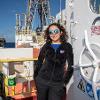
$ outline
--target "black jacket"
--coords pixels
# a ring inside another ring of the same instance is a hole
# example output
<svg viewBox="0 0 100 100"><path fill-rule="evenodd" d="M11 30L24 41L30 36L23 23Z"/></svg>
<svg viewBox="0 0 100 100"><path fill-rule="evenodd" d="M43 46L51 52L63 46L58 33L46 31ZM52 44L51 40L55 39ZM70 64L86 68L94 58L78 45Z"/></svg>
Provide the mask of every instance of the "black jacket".
<svg viewBox="0 0 100 100"><path fill-rule="evenodd" d="M73 53L72 46L68 43L62 43L59 48L58 48L56 52L55 51L52 47L50 43L46 43L41 49L40 52L36 66L34 73L34 77L35 79L37 75L42 78L48 81L57 82L64 82L66 84L68 83L73 73L73 67L72 69L73 61ZM66 74L64 74L64 68L66 61L67 59L68 65L68 66Z"/></svg>

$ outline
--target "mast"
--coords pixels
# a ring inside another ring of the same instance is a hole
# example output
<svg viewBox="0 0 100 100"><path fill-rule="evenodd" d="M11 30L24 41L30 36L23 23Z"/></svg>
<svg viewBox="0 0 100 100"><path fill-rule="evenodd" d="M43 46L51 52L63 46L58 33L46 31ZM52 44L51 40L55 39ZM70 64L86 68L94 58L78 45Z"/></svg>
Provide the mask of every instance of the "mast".
<svg viewBox="0 0 100 100"><path fill-rule="evenodd" d="M61 0L60 1L60 12L61 22L62 24L62 5Z"/></svg>

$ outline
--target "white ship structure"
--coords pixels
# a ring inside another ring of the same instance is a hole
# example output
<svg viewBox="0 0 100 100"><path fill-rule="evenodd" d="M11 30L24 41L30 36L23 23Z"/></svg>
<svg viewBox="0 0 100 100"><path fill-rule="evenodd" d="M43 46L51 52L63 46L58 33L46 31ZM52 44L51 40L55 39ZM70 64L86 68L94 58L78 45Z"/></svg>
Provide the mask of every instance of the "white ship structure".
<svg viewBox="0 0 100 100"><path fill-rule="evenodd" d="M100 0L66 0L66 24L66 28L68 31L70 38L69 40L73 47L74 55L74 73L72 81L69 85L70 85L68 89L68 100L100 100Z"/></svg>
<svg viewBox="0 0 100 100"><path fill-rule="evenodd" d="M11 98L15 100L29 99L30 100L36 100L36 89L33 76L34 75L34 71L35 63L38 58L39 51L44 42L43 35L43 28L46 27L47 23L47 19L49 15L49 0L27 0L27 12L22 14L18 13L16 15L16 25L15 30L16 28L15 39L15 48L5 48L2 46L1 45L0 52L0 72L1 82L0 87L3 87L1 88L0 89L0 96L1 96L0 100L3 98L3 100L6 100L6 98ZM35 30L33 32L32 26L33 20L35 20L36 13L37 14L38 14L40 22L41 22L40 26Z"/></svg>

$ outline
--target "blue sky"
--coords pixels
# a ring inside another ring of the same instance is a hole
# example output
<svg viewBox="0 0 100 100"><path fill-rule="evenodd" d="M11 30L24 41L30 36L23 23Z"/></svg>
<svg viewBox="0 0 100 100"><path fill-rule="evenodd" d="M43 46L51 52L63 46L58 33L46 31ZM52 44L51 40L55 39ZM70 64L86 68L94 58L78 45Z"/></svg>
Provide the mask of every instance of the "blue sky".
<svg viewBox="0 0 100 100"><path fill-rule="evenodd" d="M19 14L24 13L26 13L27 9L27 0L0 0L0 37L2 37L6 38L6 41L9 42L14 42L15 36L15 31L16 17L16 13L21 13ZM60 8L60 0L50 0L50 3L51 15L54 16L59 12ZM62 9L64 9L65 4L65 0L61 0L62 4Z"/></svg>

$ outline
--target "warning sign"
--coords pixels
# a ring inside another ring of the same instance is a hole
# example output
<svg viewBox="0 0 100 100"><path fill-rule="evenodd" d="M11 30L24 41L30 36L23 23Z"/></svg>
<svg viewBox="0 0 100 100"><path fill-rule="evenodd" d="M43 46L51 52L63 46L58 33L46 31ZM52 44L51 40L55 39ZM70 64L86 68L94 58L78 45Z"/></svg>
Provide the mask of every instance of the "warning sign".
<svg viewBox="0 0 100 100"><path fill-rule="evenodd" d="M88 95L92 98L94 97L93 88L92 90L92 85L88 83L86 85L86 91Z"/></svg>
<svg viewBox="0 0 100 100"><path fill-rule="evenodd" d="M85 85L84 80L81 79L77 87L82 91L85 92Z"/></svg>

